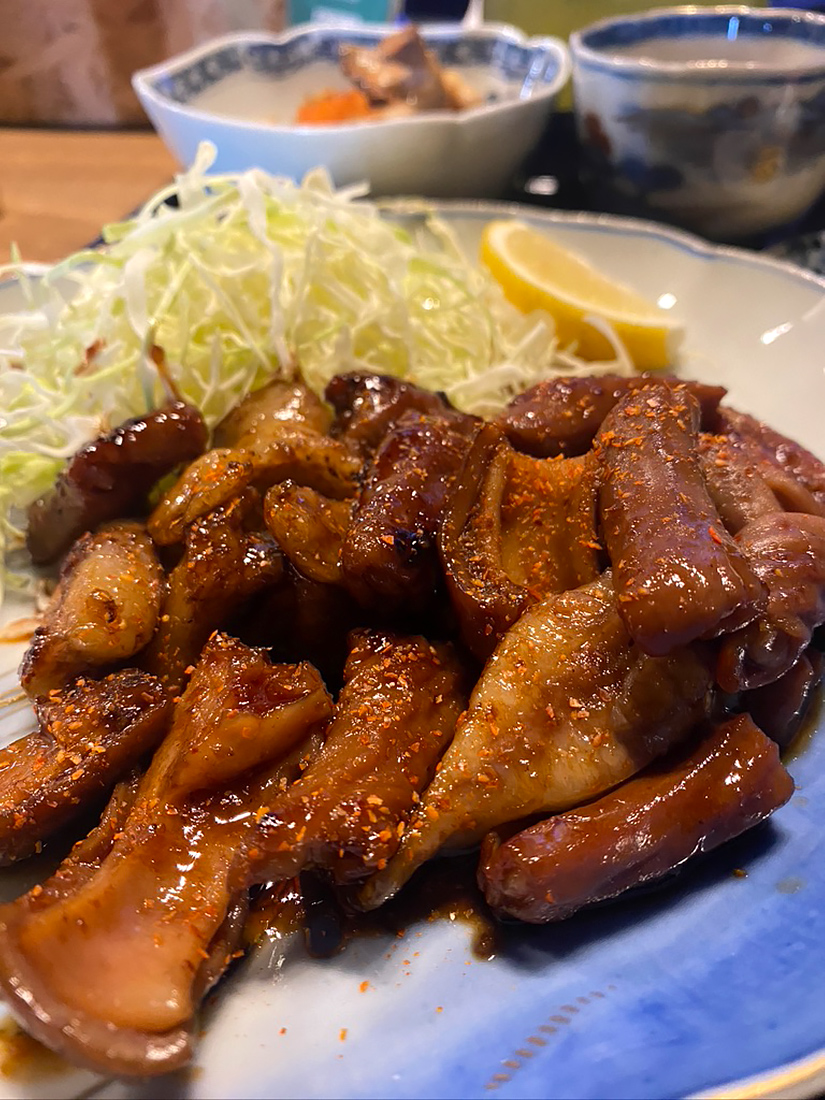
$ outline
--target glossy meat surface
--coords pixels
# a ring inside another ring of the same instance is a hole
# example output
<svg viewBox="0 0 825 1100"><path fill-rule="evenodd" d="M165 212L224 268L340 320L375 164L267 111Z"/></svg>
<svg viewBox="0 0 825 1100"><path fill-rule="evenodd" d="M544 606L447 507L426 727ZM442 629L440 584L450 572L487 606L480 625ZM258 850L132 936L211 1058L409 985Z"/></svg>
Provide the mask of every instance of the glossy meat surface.
<svg viewBox="0 0 825 1100"><path fill-rule="evenodd" d="M593 377L552 379L539 383L513 399L496 421L516 448L537 457L572 456L584 454L588 450L604 420L621 398L646 386L654 376L638 375L629 377L614 375L602 375ZM700 403L703 419L711 417L726 392L725 388L655 376L661 385L686 386Z"/></svg>
<svg viewBox="0 0 825 1100"><path fill-rule="evenodd" d="M804 447L749 415L727 407L718 409L719 430L738 437L751 446L752 453L762 459L761 471L770 486L783 501L786 510L825 515L825 464Z"/></svg>
<svg viewBox="0 0 825 1100"><path fill-rule="evenodd" d="M84 679L38 699L34 705L40 728L0 750L0 866L39 852L42 844L108 792L133 767L161 741L170 718L171 705L158 680L135 670L124 670L99 681Z"/></svg>
<svg viewBox="0 0 825 1100"><path fill-rule="evenodd" d="M612 898L631 887L657 879L700 852L707 852L750 828L788 801L794 791L793 781L780 761L777 746L743 714L716 727L696 748L674 760L667 760L591 804L545 820L502 843L494 835L485 839L478 878L490 906L499 913L533 923L562 920L587 904Z"/></svg>
<svg viewBox="0 0 825 1100"><path fill-rule="evenodd" d="M333 435L341 438L355 447L364 455L372 455L392 427L408 412L437 417L448 412L450 406L444 397L392 376L359 372L353 372L334 376L326 386L325 397L335 410L335 417L331 430Z"/></svg>
<svg viewBox="0 0 825 1100"><path fill-rule="evenodd" d="M306 577L319 583L337 585L342 584L341 552L355 502L333 500L312 489L289 481L270 487L264 502L264 516L267 527L288 560Z"/></svg>
<svg viewBox="0 0 825 1100"><path fill-rule="evenodd" d="M620 616L608 576L584 587L552 597L527 609L503 639L483 671L435 779L427 788L391 864L366 885L362 900L368 908L379 904L404 884L416 868L445 845L460 847L477 842L486 832L502 824L548 810L562 810L596 796L628 778L677 743L706 715L711 674L703 655L685 647L662 658L648 657L633 643Z"/></svg>
<svg viewBox="0 0 825 1100"><path fill-rule="evenodd" d="M176 712L174 724L139 788L133 806L104 857L77 876L77 862L70 859L45 886L0 909L0 976L6 995L39 1039L93 1068L114 1073L156 1074L181 1065L191 1054L191 1020L201 997L227 966L238 944L248 876L242 854L244 836L262 814L262 802L297 776L307 739L329 716L332 704L316 672L307 666L272 666L261 654L224 635L211 639Z"/></svg>
<svg viewBox="0 0 825 1100"><path fill-rule="evenodd" d="M328 431L332 420L332 413L316 394L300 381L290 382L276 379L249 393L216 427L213 434L213 446L217 448L230 448L245 447L253 442L258 444L277 437L280 426L285 424L324 434Z"/></svg>
<svg viewBox="0 0 825 1100"><path fill-rule="evenodd" d="M130 420L85 446L70 459L51 490L31 505L28 516L27 547L34 563L41 564L53 562L70 548L77 538L110 520L129 517L143 509L147 493L161 477L200 454L207 444L207 428L199 412L187 404L175 402L145 416Z"/></svg>
<svg viewBox="0 0 825 1100"><path fill-rule="evenodd" d="M741 696L741 705L751 716L756 724L783 749L791 745L807 718L811 707L815 702L825 671L825 654L810 646L800 656L790 669L776 680L764 686L745 693Z"/></svg>
<svg viewBox="0 0 825 1100"><path fill-rule="evenodd" d="M717 682L724 691L733 692L757 688L772 682L790 670L811 640L814 630L825 621L825 517L790 513L774 513L755 521L742 530L737 541L768 590L767 606L754 621L722 640L717 666Z"/></svg>
<svg viewBox="0 0 825 1100"><path fill-rule="evenodd" d="M399 636L377 631L359 631L354 634L342 689L324 745L316 761L284 795L276 800L254 839L260 865L257 875L263 882L289 878L309 867L322 868L338 883L358 882L386 864L397 848L409 813L432 777L437 763L453 735L457 718L466 705L469 688L466 671L451 646L429 644L424 638Z"/></svg>
<svg viewBox="0 0 825 1100"><path fill-rule="evenodd" d="M168 589L155 635L141 657L142 666L159 676L170 691L178 691L183 685L186 669L195 663L207 638L244 602L280 581L283 574L283 559L269 534L245 530L245 524L249 511L258 507L257 499L241 496L192 524L187 533L184 555L168 576Z"/></svg>
<svg viewBox="0 0 825 1100"><path fill-rule="evenodd" d="M20 671L21 685L32 698L60 687L73 677L91 669L111 667L137 654L150 641L155 629L165 588L165 578L148 534L139 524L112 524L96 535L82 535L62 565L60 582L24 656Z"/></svg>
<svg viewBox="0 0 825 1100"><path fill-rule="evenodd" d="M621 399L603 423L595 444L601 467L600 509L605 541L612 565L620 610L632 637L649 654L661 655L694 640L733 630L754 618L765 601L765 589L746 558L726 530L708 494L696 452L700 406L686 390L652 382L639 391Z"/></svg>
<svg viewBox="0 0 825 1100"><path fill-rule="evenodd" d="M390 608L419 606L430 602L441 578L436 541L445 505L470 443L463 420L407 413L385 437L370 468L342 547L341 563L345 586L366 607Z"/></svg>
<svg viewBox="0 0 825 1100"><path fill-rule="evenodd" d="M736 434L716 435L701 432L699 439L699 452L702 474L710 497L728 531L735 535L751 521L769 513L783 510L781 502L765 480L762 472L764 464L754 455L751 447Z"/></svg>
<svg viewBox="0 0 825 1100"><path fill-rule="evenodd" d="M314 488L334 499L346 499L354 496L358 488L362 462L346 444L312 432L277 422L277 429L270 428L267 441L244 448L210 450L190 464L158 504L148 521L149 529L157 544L168 545L181 541L187 528L198 519L219 507L230 503L249 486L263 492L274 484L288 480Z"/></svg>
<svg viewBox="0 0 825 1100"><path fill-rule="evenodd" d="M595 579L600 570L596 534L596 487L593 462L589 459L551 460L534 459L515 452L495 425L484 425L476 434L447 503L439 537L439 548L448 590L460 624L463 641L478 658L487 659L510 626L530 603Z"/></svg>

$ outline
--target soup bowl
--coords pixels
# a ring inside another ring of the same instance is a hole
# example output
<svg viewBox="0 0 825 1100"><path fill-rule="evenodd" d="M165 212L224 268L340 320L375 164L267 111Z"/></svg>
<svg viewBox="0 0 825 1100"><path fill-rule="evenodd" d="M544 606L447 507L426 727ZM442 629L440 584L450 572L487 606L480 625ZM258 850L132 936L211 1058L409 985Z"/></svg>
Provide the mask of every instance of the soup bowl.
<svg viewBox="0 0 825 1100"><path fill-rule="evenodd" d="M583 149L583 178L598 205L623 213L643 214L691 229L718 240L740 240L794 224L825 191L825 15L807 11L722 6L708 8L680 7L597 21L571 37L576 120Z"/></svg>

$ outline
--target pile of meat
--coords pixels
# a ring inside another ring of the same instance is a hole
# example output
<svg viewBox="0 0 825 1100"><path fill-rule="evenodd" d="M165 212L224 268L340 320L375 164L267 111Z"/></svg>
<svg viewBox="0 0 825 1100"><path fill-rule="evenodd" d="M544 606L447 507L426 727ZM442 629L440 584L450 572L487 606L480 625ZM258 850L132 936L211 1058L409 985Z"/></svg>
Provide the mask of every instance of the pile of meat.
<svg viewBox="0 0 825 1100"><path fill-rule="evenodd" d="M347 906L379 907L435 853L480 848L478 879L493 912L533 922L554 921L658 876L753 826L790 798L794 786L778 755L797 730L823 666L812 635L825 618L825 467L803 448L721 403L722 388L647 377L550 380L517 397L493 423L451 409L442 397L389 377L357 374L333 378L324 403L299 383L274 382L249 396L220 424L211 440L197 411L178 402L119 428L81 450L30 514L29 547L35 563L62 561L59 584L22 665L21 682L34 701L39 728L0 753L0 858L6 863L30 856L56 835L94 823L49 879L0 911L0 984L13 1010L35 1036L79 1063L119 1074L157 1074L190 1058L198 1004L240 951L251 889L312 872L323 876Z"/></svg>

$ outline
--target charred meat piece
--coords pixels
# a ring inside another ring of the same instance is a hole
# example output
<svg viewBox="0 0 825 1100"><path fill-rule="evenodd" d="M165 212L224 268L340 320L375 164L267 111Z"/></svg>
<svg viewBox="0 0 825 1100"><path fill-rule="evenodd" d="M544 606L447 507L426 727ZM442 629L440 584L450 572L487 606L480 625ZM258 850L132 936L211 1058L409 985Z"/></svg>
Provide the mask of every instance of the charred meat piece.
<svg viewBox="0 0 825 1100"><path fill-rule="evenodd" d="M440 582L440 566L436 542L445 504L470 444L463 420L407 413L386 436L373 461L343 543L341 561L345 585L362 605L381 609L423 606L430 602Z"/></svg>
<svg viewBox="0 0 825 1100"><path fill-rule="evenodd" d="M690 752L657 765L594 803L542 821L501 844L495 834L485 838L478 878L488 902L496 912L533 923L562 920L587 904L615 897L627 889L661 877L698 853L710 851L757 824L789 800L795 790L793 781L780 761L777 746L743 714L717 727Z"/></svg>
<svg viewBox="0 0 825 1100"><path fill-rule="evenodd" d="M207 638L247 601L278 582L283 574L283 559L269 534L245 530L245 519L250 506L248 498L241 496L192 524L187 533L185 553L169 575L168 591L154 637L142 655L141 665L158 676L171 692L182 688L187 668L195 663Z"/></svg>
<svg viewBox="0 0 825 1100"><path fill-rule="evenodd" d="M96 534L82 536L63 563L59 585L23 659L20 672L21 684L30 696L42 695L90 669L111 667L138 653L150 640L155 630L165 586L163 573L150 538L143 528L135 524L115 524Z"/></svg>
<svg viewBox="0 0 825 1100"><path fill-rule="evenodd" d="M479 429L446 506L438 542L447 585L467 646L479 659L486 659L526 606L552 593L577 587L594 579L600 573L596 537L596 491L594 463L589 457L566 460L537 460L515 452L494 424Z"/></svg>
<svg viewBox="0 0 825 1100"><path fill-rule="evenodd" d="M661 385L685 387L700 404L703 424L709 421L726 392L724 388L676 379L640 375L629 377L613 375L600 375L596 377L551 379L540 383L513 399L496 421L517 449L539 457L583 455L590 447L604 420L621 398L642 388L656 380Z"/></svg>
<svg viewBox="0 0 825 1100"><path fill-rule="evenodd" d="M345 443L303 429L279 423L277 430L270 429L268 441L247 448L210 450L187 467L158 504L148 521L150 533L159 545L169 545L181 541L188 526L213 510L232 501L249 486L264 491L275 483L287 480L315 488L333 499L352 498L358 490L362 462Z"/></svg>
<svg viewBox="0 0 825 1100"><path fill-rule="evenodd" d="M720 435L701 433L699 439L699 453L702 472L708 492L727 530L735 535L751 521L769 513L784 510L781 502L762 475L764 463L754 456L752 447L748 446L742 438L734 434Z"/></svg>
<svg viewBox="0 0 825 1100"><path fill-rule="evenodd" d="M459 847L475 843L489 830L540 812L563 810L597 796L631 776L682 740L707 712L711 675L704 655L687 647L660 658L647 656L633 643L618 611L608 574L588 586L549 598L527 609L506 635L485 667L438 771L404 833L400 849L387 868L366 884L360 900L368 908L376 907L403 885L418 866L444 846Z"/></svg>
<svg viewBox="0 0 825 1100"><path fill-rule="evenodd" d="M116 1074L153 1075L181 1066L191 1057L193 1017L201 998L227 967L239 945L246 904L247 871L242 844L270 798L299 774L305 740L331 713L331 703L316 672L307 666L273 666L260 654L231 639L217 637L210 642L177 709L174 725L142 782L133 807L106 852L106 844L96 844L98 857L82 864L72 856L47 883L0 910L0 982L11 1007L40 1041L92 1069Z"/></svg>
<svg viewBox="0 0 825 1100"><path fill-rule="evenodd" d="M291 878L307 867L325 869L337 883L356 882L386 865L398 846L408 813L434 774L437 763L453 735L456 721L466 703L469 686L464 668L450 645L432 645L421 637L403 637L381 632L359 631L354 634L340 697L320 755L298 782L273 803L254 840L261 881Z"/></svg>
<svg viewBox="0 0 825 1100"><path fill-rule="evenodd" d="M34 854L56 832L102 797L161 740L169 721L171 705L159 682L153 677L132 669L112 674L101 681L86 679L37 699L34 706L40 728L0 750L0 866Z"/></svg>
<svg viewBox="0 0 825 1100"><path fill-rule="evenodd" d="M717 415L718 430L733 435L752 445L753 453L763 458L762 475L788 511L825 515L825 464L803 447L753 417L728 407L721 407Z"/></svg>
<svg viewBox="0 0 825 1100"><path fill-rule="evenodd" d="M264 516L267 527L288 560L308 579L324 584L342 584L341 551L355 502L332 500L313 489L287 481L271 487L267 493L264 504Z"/></svg>
<svg viewBox="0 0 825 1100"><path fill-rule="evenodd" d="M334 376L326 386L325 397L335 411L335 418L331 430L333 436L339 437L365 455L371 456L389 431L405 413L412 411L429 416L445 415L451 407L444 397L392 376L355 372Z"/></svg>
<svg viewBox="0 0 825 1100"><path fill-rule="evenodd" d="M199 412L187 404L175 402L145 416L128 421L79 450L60 474L54 487L30 506L28 517L27 546L34 563L43 565L53 562L68 550L78 537L110 520L129 517L144 510L147 493L161 477L200 454L207 444L207 428Z"/></svg>
<svg viewBox="0 0 825 1100"><path fill-rule="evenodd" d="M741 531L737 543L768 590L767 606L753 622L722 639L716 671L717 682L724 691L731 693L765 686L788 672L811 641L815 629L825 621L825 517L790 513L773 513L754 521Z"/></svg>
<svg viewBox="0 0 825 1100"><path fill-rule="evenodd" d="M213 446L219 448L241 448L256 444L267 443L278 436L278 430L285 424L324 434L329 430L332 416L327 406L302 382L276 379L248 394L216 427L213 434Z"/></svg>
<svg viewBox="0 0 825 1100"><path fill-rule="evenodd" d="M621 399L603 423L595 444L601 467L600 510L605 541L612 564L620 611L634 640L649 654L662 655L693 640L731 631L753 619L765 602L765 589L746 557L727 532L709 496L696 454L700 405L686 390L659 383L652 383Z"/></svg>
<svg viewBox="0 0 825 1100"><path fill-rule="evenodd" d="M825 656L817 649L809 647L789 670L776 681L742 695L741 704L761 729L784 750L791 744L803 725L825 672Z"/></svg>

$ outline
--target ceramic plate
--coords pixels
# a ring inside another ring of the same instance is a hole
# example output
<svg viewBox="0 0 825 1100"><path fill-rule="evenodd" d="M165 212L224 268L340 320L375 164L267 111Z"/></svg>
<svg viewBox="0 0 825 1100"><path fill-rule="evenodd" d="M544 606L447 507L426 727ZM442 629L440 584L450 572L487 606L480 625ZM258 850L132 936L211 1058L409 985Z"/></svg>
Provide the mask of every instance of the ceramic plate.
<svg viewBox="0 0 825 1100"><path fill-rule="evenodd" d="M310 959L299 940L280 940L257 950L222 983L205 1013L203 1038L194 1071L147 1083L102 1082L88 1074L32 1071L0 1077L0 1096L178 1097L431 1098L501 1097L654 1098L731 1091L733 1096L810 1096L823 1081L825 1033L825 863L820 856L825 804L825 722L821 721L789 765L799 787L794 798L767 823L685 871L665 887L547 928L505 928L492 960L480 960L472 950L473 930L459 920L421 921L400 937L379 934L356 940L332 960ZM485 220L509 211L527 219L681 316L687 328L683 373L729 386L731 403L756 414L825 457L821 423L825 409L825 280L760 256L711 248L690 237L641 223L491 206L445 206L444 211L473 255ZM6 738L26 727L24 712L2 719ZM12 669L20 647L0 648L0 672ZM0 310L14 307L14 289L0 290ZM30 870L5 881L6 894L14 894Z"/></svg>

